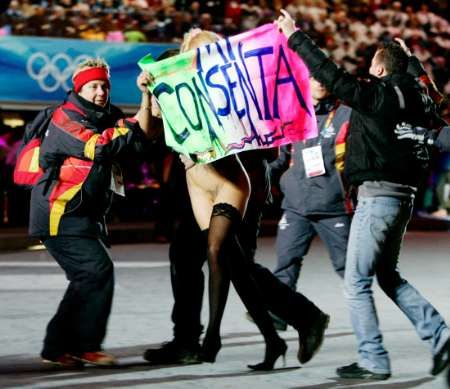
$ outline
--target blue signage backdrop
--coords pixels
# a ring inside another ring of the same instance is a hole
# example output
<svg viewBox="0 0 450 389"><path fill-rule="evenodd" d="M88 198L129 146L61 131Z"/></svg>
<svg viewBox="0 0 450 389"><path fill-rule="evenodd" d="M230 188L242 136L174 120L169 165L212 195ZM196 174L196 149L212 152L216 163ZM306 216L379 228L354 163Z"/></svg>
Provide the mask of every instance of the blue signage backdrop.
<svg viewBox="0 0 450 389"><path fill-rule="evenodd" d="M0 37L0 106L2 102L25 104L30 103L46 103L51 104L59 102L65 98L67 90L72 88L71 78L76 65L87 57L103 57L110 66L112 90L111 99L114 104L121 106L138 105L140 98L140 94L136 86L136 78L140 71L136 61L149 53L155 58L167 49L177 47L175 44L146 44L116 43L70 39L13 37Z"/></svg>

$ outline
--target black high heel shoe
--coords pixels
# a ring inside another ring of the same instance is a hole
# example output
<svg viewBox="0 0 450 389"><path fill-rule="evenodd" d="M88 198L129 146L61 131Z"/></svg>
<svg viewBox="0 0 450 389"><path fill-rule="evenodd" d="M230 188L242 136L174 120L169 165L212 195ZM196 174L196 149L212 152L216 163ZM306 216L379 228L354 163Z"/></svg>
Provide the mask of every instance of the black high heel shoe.
<svg viewBox="0 0 450 389"><path fill-rule="evenodd" d="M214 363L217 355L222 346L220 336L216 336L212 337L205 336L200 352L200 359L204 362Z"/></svg>
<svg viewBox="0 0 450 389"><path fill-rule="evenodd" d="M280 356L283 356L284 367L286 363L285 358L287 347L286 342L281 338L273 344L267 344L266 349L265 357L263 362L253 365L248 365L248 369L249 368L256 371L266 371L273 370L275 363Z"/></svg>

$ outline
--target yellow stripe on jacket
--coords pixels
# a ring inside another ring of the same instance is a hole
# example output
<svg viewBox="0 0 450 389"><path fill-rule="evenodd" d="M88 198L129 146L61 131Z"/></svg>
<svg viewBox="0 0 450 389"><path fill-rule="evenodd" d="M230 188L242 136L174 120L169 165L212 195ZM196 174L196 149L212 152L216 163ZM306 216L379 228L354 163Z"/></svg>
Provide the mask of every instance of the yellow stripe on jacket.
<svg viewBox="0 0 450 389"><path fill-rule="evenodd" d="M335 149L336 157L335 164L336 168L339 173L342 173L344 169L345 151L346 144L345 143L336 144Z"/></svg>
<svg viewBox="0 0 450 389"><path fill-rule="evenodd" d="M94 160L95 155L95 151L96 143L98 139L100 136L100 134L94 134L86 143L84 149L84 153L85 157L91 160Z"/></svg>
<svg viewBox="0 0 450 389"><path fill-rule="evenodd" d="M62 215L64 214L66 205L78 192L80 190L83 183L79 183L61 194L54 202L50 212L49 228L50 236L55 236L58 234L58 230Z"/></svg>
<svg viewBox="0 0 450 389"><path fill-rule="evenodd" d="M130 130L126 127L116 127L115 126L113 135L111 139L112 140L113 140L118 137L126 135L129 131Z"/></svg>
<svg viewBox="0 0 450 389"><path fill-rule="evenodd" d="M35 147L33 150L33 152L29 167L29 171L32 172L38 172L40 167L39 166L39 154L40 152L39 147Z"/></svg>

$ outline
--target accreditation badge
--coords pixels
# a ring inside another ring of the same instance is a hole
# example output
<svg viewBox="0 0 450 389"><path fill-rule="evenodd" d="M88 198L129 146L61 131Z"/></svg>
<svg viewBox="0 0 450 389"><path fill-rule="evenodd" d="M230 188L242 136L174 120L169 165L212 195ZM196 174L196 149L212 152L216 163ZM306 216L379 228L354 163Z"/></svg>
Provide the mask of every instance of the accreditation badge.
<svg viewBox="0 0 450 389"><path fill-rule="evenodd" d="M305 173L308 178L314 177L322 175L326 173L324 163L321 145L312 147L306 148L302 150L302 155L305 168Z"/></svg>
<svg viewBox="0 0 450 389"><path fill-rule="evenodd" d="M110 190L120 196L125 197L125 193L123 176L120 168L117 166L113 164L112 166Z"/></svg>

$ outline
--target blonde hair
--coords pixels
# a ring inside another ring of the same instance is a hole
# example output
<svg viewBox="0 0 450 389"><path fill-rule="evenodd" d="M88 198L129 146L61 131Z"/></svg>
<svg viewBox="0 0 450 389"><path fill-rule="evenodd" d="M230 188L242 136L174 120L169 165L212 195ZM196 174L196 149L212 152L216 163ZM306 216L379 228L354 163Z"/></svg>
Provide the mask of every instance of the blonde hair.
<svg viewBox="0 0 450 389"><path fill-rule="evenodd" d="M96 58L88 58L84 60L80 63L77 66L72 76L72 81L74 80L75 76L83 70L90 68L102 68L106 69L109 78L110 73L110 69L108 64L107 63L103 58L99 57Z"/></svg>
<svg viewBox="0 0 450 389"><path fill-rule="evenodd" d="M184 35L183 40L180 47L180 52L184 52L210 43L213 43L221 39L221 36L212 31L202 30L198 28L192 29Z"/></svg>

